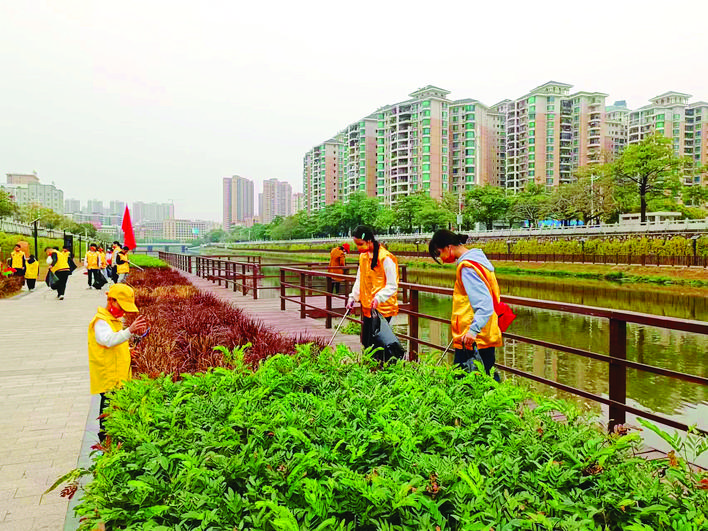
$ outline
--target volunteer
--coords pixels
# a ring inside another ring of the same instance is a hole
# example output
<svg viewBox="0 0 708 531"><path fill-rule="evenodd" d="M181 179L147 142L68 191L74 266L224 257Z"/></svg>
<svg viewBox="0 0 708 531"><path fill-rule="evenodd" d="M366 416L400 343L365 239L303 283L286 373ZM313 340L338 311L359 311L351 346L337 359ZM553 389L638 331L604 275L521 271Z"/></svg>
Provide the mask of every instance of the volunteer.
<svg viewBox="0 0 708 531"><path fill-rule="evenodd" d="M47 262L50 267L50 271L55 275L56 281L52 286L57 292L57 298L63 301L67 282L69 275L71 274L69 262L68 253L64 253L55 248L46 247L45 252L47 256Z"/></svg>
<svg viewBox="0 0 708 531"><path fill-rule="evenodd" d="M96 286L103 284L98 277L100 273L100 258L96 244L92 243L85 255L84 260L84 264L88 273L88 289L92 289ZM100 289L100 287L96 287L95 289Z"/></svg>
<svg viewBox="0 0 708 531"><path fill-rule="evenodd" d="M329 272L335 274L340 275L344 274L343 268L346 264L346 256L350 251L350 247L348 243L345 243L340 246L333 248L330 252ZM340 286L343 278L338 276L332 276L332 293L336 293L339 294L340 290Z"/></svg>
<svg viewBox="0 0 708 531"><path fill-rule="evenodd" d="M117 283L125 283L130 270L128 254L129 250L129 246L123 246L122 250L114 251L114 262L116 266Z"/></svg>
<svg viewBox="0 0 708 531"><path fill-rule="evenodd" d="M447 264L457 263L457 269L453 295L451 325L455 353L454 360L455 364L468 370L474 370L474 366L471 362L474 358L475 343L485 370L488 375L495 363L495 348L502 345L502 334L494 308L494 299L499 300L500 294L493 266L481 249L469 249L464 246L468 236L453 233L445 229L435 232L429 244L429 254L436 262L440 261ZM499 375L495 372L495 379L499 382Z"/></svg>
<svg viewBox="0 0 708 531"><path fill-rule="evenodd" d="M39 273L39 262L34 255L30 255L26 263L25 280L29 291L33 291L35 289L36 283Z"/></svg>
<svg viewBox="0 0 708 531"><path fill-rule="evenodd" d="M397 258L377 242L371 227L361 225L357 227L352 234L354 242L360 254L356 280L351 293L348 298L347 309L352 310L356 302L360 302L363 314L362 337L362 343L365 348L370 346L371 327L372 323L371 310L375 310L390 323L392 317L398 314L398 285L399 279Z"/></svg>
<svg viewBox="0 0 708 531"><path fill-rule="evenodd" d="M21 249L21 247L18 243L14 248L14 249L11 253L10 267L15 269L14 276L24 276L25 273L26 261L25 253Z"/></svg>
<svg viewBox="0 0 708 531"><path fill-rule="evenodd" d="M124 284L114 284L107 292L107 305L98 309L88 328L88 351L91 394L101 394L99 439L103 441L105 437L103 414L109 402L106 394L131 379L131 356L128 341L133 334L142 335L148 330L147 320L141 315L125 330L120 319L127 313L139 313L132 288Z"/></svg>

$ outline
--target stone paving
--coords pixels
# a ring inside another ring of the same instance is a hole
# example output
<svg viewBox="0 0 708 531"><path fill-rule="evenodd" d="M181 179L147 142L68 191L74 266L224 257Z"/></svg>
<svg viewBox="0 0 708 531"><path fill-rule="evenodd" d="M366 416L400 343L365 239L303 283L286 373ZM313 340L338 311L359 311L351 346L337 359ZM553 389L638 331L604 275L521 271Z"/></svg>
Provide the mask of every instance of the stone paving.
<svg viewBox="0 0 708 531"><path fill-rule="evenodd" d="M77 466L86 429L94 431L87 436L95 438L94 421L87 422L91 405L86 342L87 326L97 307L105 304L105 295L101 292L86 289L87 277L78 269L69 279L65 299L60 302L42 281L33 293L24 292L10 299L0 299L0 471L0 530L63 530L68 503L57 491L42 496L43 492L59 477Z"/></svg>

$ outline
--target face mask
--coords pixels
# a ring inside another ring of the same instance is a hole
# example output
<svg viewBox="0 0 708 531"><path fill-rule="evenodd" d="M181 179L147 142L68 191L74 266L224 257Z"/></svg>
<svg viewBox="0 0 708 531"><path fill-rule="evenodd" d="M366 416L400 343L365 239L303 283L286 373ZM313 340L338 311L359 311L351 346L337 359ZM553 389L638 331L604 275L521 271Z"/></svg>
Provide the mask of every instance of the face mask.
<svg viewBox="0 0 708 531"><path fill-rule="evenodd" d="M124 312L120 307L111 305L109 309L109 311L113 317L118 318L123 317L121 316L125 313Z"/></svg>

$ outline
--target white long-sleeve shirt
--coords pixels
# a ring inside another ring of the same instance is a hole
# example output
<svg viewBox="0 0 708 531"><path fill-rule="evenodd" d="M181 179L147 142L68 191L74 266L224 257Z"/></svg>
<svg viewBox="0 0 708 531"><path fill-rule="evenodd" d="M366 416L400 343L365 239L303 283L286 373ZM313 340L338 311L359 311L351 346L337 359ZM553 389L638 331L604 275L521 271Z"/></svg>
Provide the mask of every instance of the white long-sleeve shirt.
<svg viewBox="0 0 708 531"><path fill-rule="evenodd" d="M389 255L382 262L386 280L385 286L378 292L376 294L374 298L381 304L397 293L398 287L396 281L397 276L396 265ZM358 269L355 283L349 296L350 300L352 299L356 302L360 300L360 270ZM372 258L372 256L369 252L369 257Z"/></svg>
<svg viewBox="0 0 708 531"><path fill-rule="evenodd" d="M120 344L128 340L132 334L127 328L117 332L114 332L109 324L105 320L98 319L94 325L94 332L96 341L99 345L110 348Z"/></svg>

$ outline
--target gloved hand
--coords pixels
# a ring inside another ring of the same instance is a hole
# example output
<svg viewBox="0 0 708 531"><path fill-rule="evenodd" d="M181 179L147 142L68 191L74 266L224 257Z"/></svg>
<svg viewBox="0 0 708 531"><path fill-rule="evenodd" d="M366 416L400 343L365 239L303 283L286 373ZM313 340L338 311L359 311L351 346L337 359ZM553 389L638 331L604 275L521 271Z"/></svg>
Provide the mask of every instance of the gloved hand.
<svg viewBox="0 0 708 531"><path fill-rule="evenodd" d="M346 309L350 311L354 309L355 303L354 299L350 297L348 300L346 307Z"/></svg>

